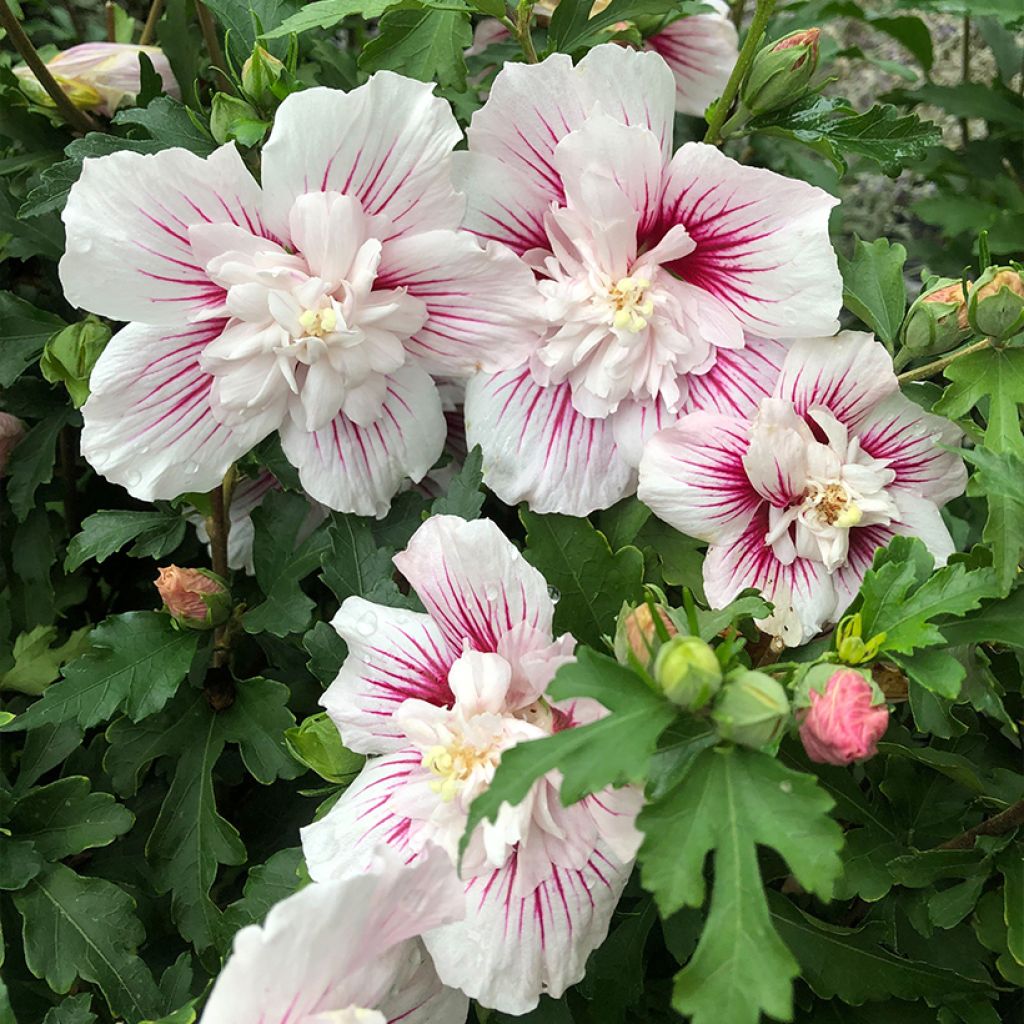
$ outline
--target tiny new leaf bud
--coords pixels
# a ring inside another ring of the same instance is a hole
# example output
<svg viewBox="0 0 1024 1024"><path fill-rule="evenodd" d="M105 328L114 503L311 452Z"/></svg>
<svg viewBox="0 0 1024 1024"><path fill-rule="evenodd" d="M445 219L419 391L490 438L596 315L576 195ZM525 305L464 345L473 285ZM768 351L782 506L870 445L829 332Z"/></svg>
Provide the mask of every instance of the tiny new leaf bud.
<svg viewBox="0 0 1024 1024"><path fill-rule="evenodd" d="M741 88L741 102L751 114L760 115L787 107L801 99L809 92L811 81L817 69L819 52L819 29L811 28L792 33L775 42L764 47L756 54Z"/></svg>
<svg viewBox="0 0 1024 1024"><path fill-rule="evenodd" d="M215 140L221 144L231 141L236 141L243 146L253 146L260 142L270 127L269 122L262 120L255 108L243 100L223 93L216 93L213 98L211 109L210 130Z"/></svg>
<svg viewBox="0 0 1024 1024"><path fill-rule="evenodd" d="M916 356L937 355L950 350L968 338L971 332L968 320L964 281L941 278L921 294L911 306L902 326L902 340L904 348Z"/></svg>
<svg viewBox="0 0 1024 1024"><path fill-rule="evenodd" d="M742 746L758 749L776 741L785 729L790 713L789 702L784 688L778 681L761 672L746 670L734 675L726 681L718 695L711 716L720 737Z"/></svg>
<svg viewBox="0 0 1024 1024"><path fill-rule="evenodd" d="M244 63L241 74L241 82L243 93L253 103L264 107L273 106L277 98L274 88L286 73L285 64L261 46L256 45L251 56Z"/></svg>
<svg viewBox="0 0 1024 1024"><path fill-rule="evenodd" d="M721 666L712 648L700 638L691 636L676 636L661 646L655 661L654 676L661 690L670 701L690 711L697 711L704 707L719 690L722 682Z"/></svg>
<svg viewBox="0 0 1024 1024"><path fill-rule="evenodd" d="M55 334L47 341L40 362L40 368L45 379L51 383L64 382L75 409L81 408L89 396L89 379L93 368L111 337L111 329L92 315L84 320L68 326Z"/></svg>
<svg viewBox="0 0 1024 1024"><path fill-rule="evenodd" d="M977 333L996 341L1006 341L1024 330L1024 277L1016 268L992 266L985 270L975 284L968 301L968 317L970 325Z"/></svg>
<svg viewBox="0 0 1024 1024"><path fill-rule="evenodd" d="M199 630L208 630L225 622L231 613L232 605L231 596L226 583L220 576L207 569L186 569L171 565L160 569L155 585L163 602L165 609L179 626Z"/></svg>
<svg viewBox="0 0 1024 1024"><path fill-rule="evenodd" d="M835 630L836 648L839 660L850 665L854 665L869 661L877 655L887 636L885 631L875 635L866 641L862 639L862 621L861 614L857 613L843 618Z"/></svg>
<svg viewBox="0 0 1024 1024"><path fill-rule="evenodd" d="M635 607L624 605L618 619L614 643L614 650L617 659L622 665L631 665L630 654L645 668L649 668L662 643L661 637L666 634L670 638L676 635L678 631L664 608L659 605L653 605L664 628L664 633L659 631L650 607L646 603Z"/></svg>

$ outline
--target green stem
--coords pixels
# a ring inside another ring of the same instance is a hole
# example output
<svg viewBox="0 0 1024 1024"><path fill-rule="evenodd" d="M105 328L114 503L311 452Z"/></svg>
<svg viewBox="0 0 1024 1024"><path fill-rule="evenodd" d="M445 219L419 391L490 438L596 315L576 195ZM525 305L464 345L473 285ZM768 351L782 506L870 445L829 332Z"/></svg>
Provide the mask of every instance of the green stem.
<svg viewBox="0 0 1024 1024"><path fill-rule="evenodd" d="M741 27L746 5L745 0L734 0L731 6L730 15L732 22L738 31Z"/></svg>
<svg viewBox="0 0 1024 1024"><path fill-rule="evenodd" d="M991 345L991 339L985 338L953 353L925 365L898 375L897 380L901 384L927 379L939 373L951 364L962 357L984 349Z"/></svg>
<svg viewBox="0 0 1024 1024"><path fill-rule="evenodd" d="M511 33L518 42L528 63L538 63L538 56L534 44L530 27L530 23L532 18L533 4L532 0L520 0L514 11L514 19L510 17L504 17L499 19Z"/></svg>
<svg viewBox="0 0 1024 1024"><path fill-rule="evenodd" d="M164 0L152 0L145 24L139 39L139 45L148 45L154 37L156 26L162 12L164 4Z"/></svg>
<svg viewBox="0 0 1024 1024"><path fill-rule="evenodd" d="M57 109L71 127L83 132L102 130L97 122L85 111L80 109L74 105L57 82L38 54L6 0L0 0L0 26L5 29L12 44L33 73L40 86L44 89L53 101Z"/></svg>
<svg viewBox="0 0 1024 1024"><path fill-rule="evenodd" d="M219 90L225 92L234 92L231 83L224 73L225 61L223 52L220 46L216 25L209 11L201 0L195 0L195 6L203 37L217 84Z"/></svg>
<svg viewBox="0 0 1024 1024"><path fill-rule="evenodd" d="M704 143L719 144L722 130L742 83L757 52L767 24L775 6L775 0L758 0L752 22L737 61L723 93L715 105L704 140Z"/></svg>

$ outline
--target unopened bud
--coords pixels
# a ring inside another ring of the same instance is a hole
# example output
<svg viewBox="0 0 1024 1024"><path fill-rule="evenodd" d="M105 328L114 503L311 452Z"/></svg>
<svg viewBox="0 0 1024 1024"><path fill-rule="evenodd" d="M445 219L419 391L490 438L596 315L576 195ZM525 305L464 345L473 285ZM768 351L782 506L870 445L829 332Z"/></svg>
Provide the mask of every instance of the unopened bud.
<svg viewBox="0 0 1024 1024"><path fill-rule="evenodd" d="M243 146L253 146L260 142L269 128L269 122L262 120L256 110L244 100L222 93L216 93L211 104L210 131L216 141L221 144L231 141L236 141Z"/></svg>
<svg viewBox="0 0 1024 1024"><path fill-rule="evenodd" d="M935 285L923 292L911 306L902 326L902 345L915 356L937 355L950 350L965 340L971 333L968 321L965 287L969 290L971 285L949 279L940 279Z"/></svg>
<svg viewBox="0 0 1024 1024"><path fill-rule="evenodd" d="M51 383L64 382L76 410L81 407L90 395L89 380L93 368L111 337L110 327L91 316L78 323L70 325L52 336L46 344L39 364L45 379Z"/></svg>
<svg viewBox="0 0 1024 1024"><path fill-rule="evenodd" d="M226 621L231 612L231 597L226 582L218 575L206 569L186 569L172 565L160 569L155 585L163 601L165 609L179 625L192 629L203 630L214 628Z"/></svg>
<svg viewBox="0 0 1024 1024"><path fill-rule="evenodd" d="M247 98L260 106L272 106L277 98L274 88L286 73L286 69L284 63L258 44L242 67L241 78L242 89Z"/></svg>
<svg viewBox="0 0 1024 1024"><path fill-rule="evenodd" d="M721 666L712 648L700 638L691 636L675 636L661 647L655 660L654 677L665 696L674 703L691 711L696 711L704 707L720 689L722 681Z"/></svg>
<svg viewBox="0 0 1024 1024"><path fill-rule="evenodd" d="M858 612L841 620L835 631L836 647L838 658L846 664L854 665L869 661L876 656L887 638L887 634L883 632L874 635L866 641L862 637L862 618Z"/></svg>
<svg viewBox="0 0 1024 1024"><path fill-rule="evenodd" d="M0 412L0 479L5 475L7 464L11 454L23 437L26 431L24 422L17 417L5 412Z"/></svg>
<svg viewBox="0 0 1024 1024"><path fill-rule="evenodd" d="M743 746L757 749L776 741L785 729L790 713L789 701L783 686L769 675L755 671L743 671L726 681L719 694L711 716L720 737Z"/></svg>
<svg viewBox="0 0 1024 1024"><path fill-rule="evenodd" d="M741 100L745 108L754 115L762 114L781 109L795 103L806 95L818 65L820 31L816 27L791 33L774 43L764 47L755 55L741 90Z"/></svg>
<svg viewBox="0 0 1024 1024"><path fill-rule="evenodd" d="M654 605L655 613L652 613L651 606L643 604L636 607L624 606L619 615L614 644L614 649L617 660L624 665L630 665L630 655L645 668L649 668L662 643L662 635L674 637L678 631L664 608L659 605ZM664 634L659 633L654 614L658 616L664 629Z"/></svg>
<svg viewBox="0 0 1024 1024"><path fill-rule="evenodd" d="M968 316L971 328L979 334L997 341L1007 340L1024 330L1024 277L1018 270L1008 267L989 267L979 278L971 292L968 304Z"/></svg>

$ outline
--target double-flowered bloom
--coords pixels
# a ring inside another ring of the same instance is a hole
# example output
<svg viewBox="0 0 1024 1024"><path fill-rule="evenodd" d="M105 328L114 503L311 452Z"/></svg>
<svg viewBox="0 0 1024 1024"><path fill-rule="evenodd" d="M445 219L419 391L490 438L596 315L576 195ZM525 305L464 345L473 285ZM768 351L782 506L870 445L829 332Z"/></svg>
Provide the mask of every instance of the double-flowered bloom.
<svg viewBox="0 0 1024 1024"><path fill-rule="evenodd" d="M543 579L491 522L436 515L423 525L394 562L424 605L426 614L348 598L333 623L348 645L348 659L322 700L349 748L374 756L327 816L303 831L303 847L312 878L324 880L362 871L376 844L385 842L413 864L437 846L446 851L453 877L470 804L489 785L503 750L594 719L603 711L590 700L551 704L542 695L558 667L572 659L573 638L552 636L553 602ZM526 1013L545 992L555 997L582 978L587 957L604 938L640 838L633 824L641 796L634 788L607 790L565 808L558 797L559 775L556 771L538 781L521 805L503 807L495 822L484 822L472 836L460 870L466 899L463 919L427 932L423 937L442 982L508 1013Z"/></svg>
<svg viewBox="0 0 1024 1024"><path fill-rule="evenodd" d="M474 115L469 132L469 153L456 155L459 180L469 199L466 225L483 239L504 242L533 270L546 323L536 332L531 352L516 367L495 374L479 373L468 384L465 410L468 441L483 448L486 483L507 503L526 500L534 510L585 514L633 492L643 442L651 433L695 408L746 414L769 391L785 348L775 339L824 336L836 331L842 285L828 236L828 216L837 200L810 185L732 161L713 146L691 142L671 152L676 83L662 57L609 44L594 48L577 65L561 54L534 65L508 64L499 72L486 105Z"/></svg>
<svg viewBox="0 0 1024 1024"><path fill-rule="evenodd" d="M806 339L791 346L771 396L761 400L753 414L744 418L709 412L693 412L652 438L641 461L639 496L657 515L686 534L711 542L704 566L705 593L713 606L722 607L748 586L758 589L774 604L774 613L760 625L790 645L800 645L839 617L854 598L875 551L897 534L910 534L922 540L941 565L955 548L938 509L965 489L966 471L960 456L941 447L959 445L961 431L951 422L926 412L900 392L889 354L869 335L846 331L834 338Z"/></svg>
<svg viewBox="0 0 1024 1024"><path fill-rule="evenodd" d="M459 231L465 201L451 185L451 150L461 136L450 107L424 84L384 71L350 93L316 88L291 96L281 105L262 157L260 186L232 145L222 147L205 159L179 148L148 155L123 152L86 162L64 210L68 246L59 270L69 302L128 323L110 342L92 374L90 398L83 408L82 452L98 471L144 501L213 488L233 461L275 430L307 493L338 510L382 515L405 477L422 478L442 452L446 424L432 375L457 376L519 363L532 340L530 310L534 292L531 272L509 252Z"/></svg>

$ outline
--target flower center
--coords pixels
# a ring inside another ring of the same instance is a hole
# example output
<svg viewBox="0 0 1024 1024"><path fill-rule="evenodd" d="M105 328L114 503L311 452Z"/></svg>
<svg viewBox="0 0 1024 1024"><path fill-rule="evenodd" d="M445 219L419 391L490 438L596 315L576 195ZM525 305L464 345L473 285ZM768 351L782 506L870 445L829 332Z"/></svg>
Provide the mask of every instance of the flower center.
<svg viewBox="0 0 1024 1024"><path fill-rule="evenodd" d="M328 306L320 309L306 309L298 318L299 323L304 329L307 336L322 338L334 331L337 326L338 318L333 308Z"/></svg>
<svg viewBox="0 0 1024 1024"><path fill-rule="evenodd" d="M430 782L430 788L446 802L451 802L467 782L481 769L495 768L500 760L500 750L495 742L481 748L466 742L463 737L458 736L449 745L437 745L424 752L422 765L438 777Z"/></svg>
<svg viewBox="0 0 1024 1024"><path fill-rule="evenodd" d="M651 281L645 278L627 276L618 280L608 291L608 299L613 311L611 321L613 327L633 333L638 333L647 327L649 317L654 313L654 303L647 291L651 286Z"/></svg>
<svg viewBox="0 0 1024 1024"><path fill-rule="evenodd" d="M810 482L803 495L802 514L816 517L822 525L839 528L850 528L859 524L863 518L863 511L854 499L858 496L842 481L832 481L827 483Z"/></svg>

